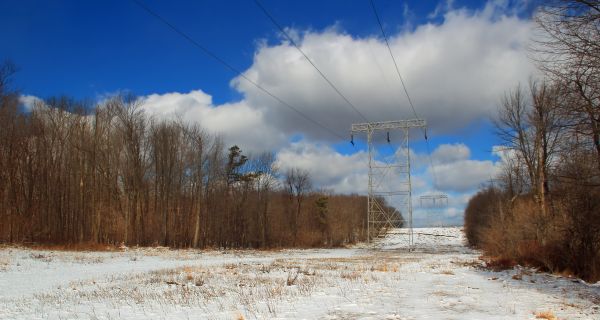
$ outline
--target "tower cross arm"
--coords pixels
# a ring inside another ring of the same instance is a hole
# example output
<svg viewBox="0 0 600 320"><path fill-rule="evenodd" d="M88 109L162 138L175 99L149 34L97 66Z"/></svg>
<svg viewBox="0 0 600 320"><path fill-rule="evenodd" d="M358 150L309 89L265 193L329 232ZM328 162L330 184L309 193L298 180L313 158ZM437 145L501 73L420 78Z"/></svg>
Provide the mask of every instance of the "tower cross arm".
<svg viewBox="0 0 600 320"><path fill-rule="evenodd" d="M396 129L417 128L426 126L426 121L423 119L410 119L408 120L399 120L391 121L373 122L352 124L351 131L354 132L365 132L379 130L391 130Z"/></svg>

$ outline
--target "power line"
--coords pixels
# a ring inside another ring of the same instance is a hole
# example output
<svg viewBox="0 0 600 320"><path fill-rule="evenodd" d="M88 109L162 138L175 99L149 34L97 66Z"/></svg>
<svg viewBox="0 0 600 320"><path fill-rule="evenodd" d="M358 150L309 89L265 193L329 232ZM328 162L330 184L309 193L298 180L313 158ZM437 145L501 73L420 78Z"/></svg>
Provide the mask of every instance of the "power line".
<svg viewBox="0 0 600 320"><path fill-rule="evenodd" d="M396 60L393 54L386 35L373 0L369 0L377 21L381 30L383 36L390 55L393 61L396 70L409 103L416 118L420 118L418 116L407 89L398 67ZM427 139L426 134L424 139Z"/></svg>
<svg viewBox="0 0 600 320"><path fill-rule="evenodd" d="M384 28L373 0L369 0L373 11L383 36L391 58L394 64L396 72L399 78L408 101L411 108L415 117L419 118L402 76L401 75L398 65L392 51L386 34ZM428 157L432 171L432 176L434 185L434 189L437 184L437 176L430 150L429 141L426 130L427 129L423 128L423 133L426 144Z"/></svg>
<svg viewBox="0 0 600 320"><path fill-rule="evenodd" d="M142 0L130 0L133 2L149 14L167 26L176 33L201 50L205 54L218 62L257 88L291 110L295 112L306 120L316 125L325 131L342 140L345 140L345 138L326 126L313 119L290 104L286 102L259 84L249 78L239 70L196 41L187 34L178 28L146 5Z"/></svg>
<svg viewBox="0 0 600 320"><path fill-rule="evenodd" d="M367 118L358 110L356 106L349 101L341 92L325 75L307 55L296 43L292 38L267 10L260 2L259 0L254 0L255 3L269 19L282 33L290 42L305 58L329 85L356 113L360 115L362 119L366 122L368 122Z"/></svg>

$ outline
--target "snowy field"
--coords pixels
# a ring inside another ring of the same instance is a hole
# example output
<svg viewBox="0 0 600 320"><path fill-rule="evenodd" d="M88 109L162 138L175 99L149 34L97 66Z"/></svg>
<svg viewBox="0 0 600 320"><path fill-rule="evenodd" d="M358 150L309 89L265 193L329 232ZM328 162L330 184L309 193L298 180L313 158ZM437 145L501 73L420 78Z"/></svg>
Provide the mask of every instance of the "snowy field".
<svg viewBox="0 0 600 320"><path fill-rule="evenodd" d="M457 228L415 228L415 250L408 252L406 230L401 230L371 247L363 245L345 249L260 251L210 251L154 249L131 249L120 252L72 252L40 251L10 247L0 248L0 319L600 319L600 284L587 284L577 280L539 273L525 267L496 273L483 269L478 253L465 247L463 233Z"/></svg>

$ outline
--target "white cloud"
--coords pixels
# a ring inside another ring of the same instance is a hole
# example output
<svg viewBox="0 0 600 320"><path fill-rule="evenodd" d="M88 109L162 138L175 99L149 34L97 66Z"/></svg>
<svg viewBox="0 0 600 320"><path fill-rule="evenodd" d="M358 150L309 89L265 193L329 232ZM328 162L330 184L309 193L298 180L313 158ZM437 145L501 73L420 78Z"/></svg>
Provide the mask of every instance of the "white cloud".
<svg viewBox="0 0 600 320"><path fill-rule="evenodd" d="M211 96L198 89L187 93L181 93L153 94L142 98L143 109L150 115L156 117L178 119L185 121L198 123L210 133L222 135L228 145L238 144L245 152L271 151L278 148L288 140L286 134L266 122L262 111L251 107L244 101L219 105L213 105Z"/></svg>
<svg viewBox="0 0 600 320"><path fill-rule="evenodd" d="M277 160L276 164L280 169L282 173L291 168L298 168L308 171L315 187L330 189L340 193L357 193L366 194L367 184L367 154L364 152L360 152L350 155L344 155L339 153L329 146L322 144L315 144L304 141L300 141L292 144L288 147L282 149L277 155Z"/></svg>
<svg viewBox="0 0 600 320"><path fill-rule="evenodd" d="M436 185L433 189L433 177L432 168L428 167L424 172L415 175L427 180L428 184L424 187L418 187L414 185L415 195L413 202L415 203L415 225L419 226L432 225L450 225L461 224L465 208L469 200L481 185L487 182L491 178L498 174L501 165L501 161L480 160L470 159L471 153L469 147L461 143L455 144L441 144L432 153L432 158L435 164L435 171ZM420 196L441 192L448 195L448 207L436 210L421 208L418 201ZM415 154L415 158L425 158L426 154Z"/></svg>
<svg viewBox="0 0 600 320"><path fill-rule="evenodd" d="M471 198L476 192L474 191L475 192L470 192L459 194L455 194L450 197L449 196L448 202L450 207L456 207L465 208L468 203L468 202Z"/></svg>
<svg viewBox="0 0 600 320"><path fill-rule="evenodd" d="M435 166L435 172L437 180L437 188L443 191L450 191L462 193L475 190L487 181L496 176L499 169L499 165L489 160L462 160Z"/></svg>
<svg viewBox="0 0 600 320"><path fill-rule="evenodd" d="M19 96L19 103L28 111L32 111L35 105L43 102L41 99L35 96L31 95L23 95Z"/></svg>
<svg viewBox="0 0 600 320"><path fill-rule="evenodd" d="M435 164L444 164L469 159L470 155L470 149L466 145L461 143L455 144L443 144L437 147L432 154L432 159Z"/></svg>
<svg viewBox="0 0 600 320"><path fill-rule="evenodd" d="M525 81L534 69L526 54L526 46L531 34L531 22L516 17L498 14L499 5L488 5L483 11L451 10L446 13L443 23L422 25L410 32L406 32L390 37L390 43L419 115L428 119L430 130L438 133L459 132L475 120L491 116L495 111L498 99L504 91L519 81ZM357 38L334 29L328 29L321 32L297 32L302 35L298 45L358 109L371 121L413 117L403 93L384 41L375 37ZM286 41L270 47L263 42L255 54L253 63L244 75L324 125L342 134L348 131L350 123L364 121L327 84L297 50ZM235 78L231 84L243 94L249 105L264 111L265 118L280 130L286 132L303 132L311 138L332 139L325 131L309 123L241 78Z"/></svg>
<svg viewBox="0 0 600 320"><path fill-rule="evenodd" d="M428 16L429 19L433 19L438 17L444 13L453 10L454 0L446 0L444 1L439 1L433 12L431 12Z"/></svg>
<svg viewBox="0 0 600 320"><path fill-rule="evenodd" d="M518 158L517 151L508 147L504 146L497 145L492 147L492 154L500 158L500 163L504 164L505 165L509 165L514 163L517 162Z"/></svg>
<svg viewBox="0 0 600 320"><path fill-rule="evenodd" d="M315 187L330 189L340 193L353 193L366 194L368 174L367 163L367 154L363 152L347 155L342 154L325 144L317 144L304 141L300 141L282 149L277 156L277 163L282 172L294 167L306 170L310 173ZM499 164L488 160L478 160L468 159L470 152L469 148L461 143L452 145L441 145L432 152L440 159L447 159L442 163L435 166L437 182L437 190L450 193L449 207L462 212L471 195L476 191L479 186L487 181L499 171ZM412 174L412 183L415 199L420 195L433 191L431 167L424 172ZM385 182L379 187L380 191L389 191L399 189L398 176L388 172ZM426 155L416 153L415 157L425 159ZM377 164L384 164L378 160Z"/></svg>
<svg viewBox="0 0 600 320"><path fill-rule="evenodd" d="M353 193L366 194L368 183L368 155L364 150L350 155L341 154L326 144L320 143L312 143L304 140L299 142L295 142L279 151L277 155L277 165L283 173L290 168L297 168L309 171L314 187L334 190L335 192L348 194ZM401 183L401 176L397 171L380 169L376 171L374 178L375 191L396 191L403 190L407 187ZM428 184L424 177L414 175L411 180L414 189L426 188ZM383 166L387 163L380 161L374 161L374 166Z"/></svg>
<svg viewBox="0 0 600 320"><path fill-rule="evenodd" d="M435 222L426 215L426 211L419 207L418 196L435 192L445 192L449 195L448 207L438 213L434 220L443 224L453 224L460 223L464 209L469 199L481 184L486 182L498 172L500 163L487 160L478 160L470 159L470 150L465 144L442 144L433 151L432 155L438 163L435 167L438 187L433 189L431 167L422 172L413 172L412 179L415 225L422 225ZM277 156L277 163L282 172L293 167L306 170L310 173L314 187L330 189L340 193L353 193L366 194L368 177L367 156L366 151L348 155L341 154L326 144L320 143L313 143L303 140L282 149ZM389 191L398 189L398 177L391 173L386 177L386 181L380 186L379 191ZM426 154L416 153L412 151L412 159L426 159ZM380 161L376 161L379 165L384 164Z"/></svg>
<svg viewBox="0 0 600 320"><path fill-rule="evenodd" d="M503 15L509 8L501 1L489 2L482 11L452 9L452 1L447 1L444 10L444 21L439 24L427 24L390 36L390 44L420 116L428 120L429 131L439 134L463 132L474 121L488 117L495 113L497 102L503 91L528 78L534 69L526 54L526 45L531 34L531 22L512 15ZM292 111L238 76L230 84L242 94L243 100L214 106L211 96L199 90L186 93L170 93L145 97L145 110L157 116L177 116L188 121L198 121L207 131L223 134L229 144L235 143L250 151L277 150L287 145L289 137L298 134L312 141L338 141L339 139ZM409 118L413 116L401 88L386 46L378 35L362 38L351 36L335 26L321 31L305 31L288 28L302 49L370 121ZM245 76L344 138L347 134L351 123L363 121L327 84L297 50L283 39L279 44L270 45L265 41L260 41L252 64L245 72ZM468 158L463 149L450 148L435 155L441 163Z"/></svg>
<svg viewBox="0 0 600 320"><path fill-rule="evenodd" d="M418 192L424 194L432 190L447 192L465 193L466 192L470 194L480 186L498 174L502 161L482 160L471 159L471 151L469 147L462 143L457 143L453 144L441 144L434 149L431 154L431 164L427 154L411 151L411 160L416 172L413 176L427 179L429 183L422 187L414 184L413 188ZM425 169L425 172L419 172L419 169ZM492 153L496 154L496 150Z"/></svg>

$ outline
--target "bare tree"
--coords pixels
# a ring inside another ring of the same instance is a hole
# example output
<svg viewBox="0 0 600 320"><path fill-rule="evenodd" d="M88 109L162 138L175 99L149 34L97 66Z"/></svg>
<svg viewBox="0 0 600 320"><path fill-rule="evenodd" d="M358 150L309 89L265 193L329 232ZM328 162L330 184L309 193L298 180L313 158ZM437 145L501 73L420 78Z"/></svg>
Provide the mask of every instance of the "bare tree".
<svg viewBox="0 0 600 320"><path fill-rule="evenodd" d="M339 245L365 238L364 224L365 197L327 194L330 203L321 209L321 223L326 216L327 232L316 232L315 206L303 205L318 200L320 193L310 194L310 180L307 172L295 169L289 171L283 188L278 188L279 178L274 154L268 153L246 157L237 145L225 151L220 137L206 135L199 126L177 121L146 118L140 100L133 96L119 95L97 105L67 97L52 98L38 102L32 110L19 110L19 95L7 85L12 69L0 68L0 222L0 241L19 242L29 241L59 244L98 243L145 245L160 244L175 247L254 247L319 245L327 242Z"/></svg>
<svg viewBox="0 0 600 320"><path fill-rule="evenodd" d="M118 122L116 126L123 144L122 155L119 175L123 178L123 188L122 192L126 195L124 209L126 225L124 240L125 243L132 243L139 244L141 240L140 235L144 233L142 229L144 225L143 220L143 193L145 186L144 178L148 169L148 139L146 139L147 123L139 101L136 97L127 95L123 96L119 95L111 100L111 108L116 115Z"/></svg>
<svg viewBox="0 0 600 320"><path fill-rule="evenodd" d="M208 135L197 125L188 125L183 127L185 138L184 157L186 165L186 173L188 180L192 215L194 220L194 224L192 244L193 247L199 247L200 243L202 216L204 208L204 203L203 199L204 193L204 181L206 173L206 169L208 158L206 155L206 146L209 139Z"/></svg>
<svg viewBox="0 0 600 320"><path fill-rule="evenodd" d="M564 130L558 110L561 104L560 87L543 82L531 81L526 94L520 85L505 96L502 100L498 119L495 124L497 133L505 145L507 149L514 151L516 157L524 163L528 174L530 186L537 198L542 213L546 213L546 204L549 191L548 174L552 162L558 151Z"/></svg>
<svg viewBox="0 0 600 320"><path fill-rule="evenodd" d="M293 235L293 245L295 246L298 239L299 220L304 199L310 191L311 187L310 175L309 175L308 171L296 168L292 168L287 171L285 177L285 188L291 201L295 203L295 209L291 217L291 224Z"/></svg>
<svg viewBox="0 0 600 320"><path fill-rule="evenodd" d="M178 189L178 183L180 171L179 163L180 151L181 128L174 123L164 122L152 123L151 146L151 155L154 168L155 185L154 198L154 206L162 220L162 238L161 243L164 245L170 245L171 240L170 236L171 222L171 218L175 209L177 208L176 197Z"/></svg>
<svg viewBox="0 0 600 320"><path fill-rule="evenodd" d="M546 75L558 83L562 84L568 91L570 99L569 103L565 105L565 116L571 117L573 124L572 129L579 134L589 137L596 154L597 167L600 174L600 1L594 0L554 0L545 4L537 15L536 20L540 31L533 48L535 58Z"/></svg>
<svg viewBox="0 0 600 320"><path fill-rule="evenodd" d="M9 88L9 84L16 71L16 66L7 61L0 64L0 203L0 220L5 221L3 224L8 227L9 239L11 241L15 240L16 228L14 200L11 200L14 186L19 154L19 146L21 143L19 137L19 122L21 122L18 112L18 93Z"/></svg>
<svg viewBox="0 0 600 320"><path fill-rule="evenodd" d="M278 169L275 164L275 154L266 152L251 160L252 171L258 175L255 181L259 207L257 211L257 219L260 236L260 242L263 247L267 246L270 242L269 235L269 206L271 193L274 191L277 186L278 181L277 179Z"/></svg>

